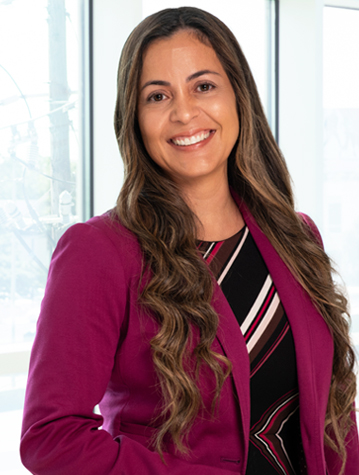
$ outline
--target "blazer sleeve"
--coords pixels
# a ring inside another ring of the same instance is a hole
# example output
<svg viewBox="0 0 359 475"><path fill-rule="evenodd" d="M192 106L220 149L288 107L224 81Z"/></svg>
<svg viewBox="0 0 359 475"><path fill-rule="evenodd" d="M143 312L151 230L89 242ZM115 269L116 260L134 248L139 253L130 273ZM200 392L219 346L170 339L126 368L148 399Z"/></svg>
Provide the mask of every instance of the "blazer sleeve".
<svg viewBox="0 0 359 475"><path fill-rule="evenodd" d="M353 404L353 408L351 416L353 422L346 439L347 461L343 475L359 475L359 449L358 430L357 425L355 404ZM337 475L340 473L341 465L341 460L337 453L325 445L325 457L327 465L328 475ZM310 230L312 235L316 240L320 246L324 249L323 241L320 233L315 223L310 217L303 213L299 213L299 214L304 222Z"/></svg>
<svg viewBox="0 0 359 475"><path fill-rule="evenodd" d="M61 238L52 258L47 284L37 328L37 332L32 352L25 403L20 452L23 463L31 473L39 475L138 475L163 474L230 475L231 471L209 466L192 464L169 454L164 455L166 465L162 462L158 454L149 450L138 442L124 436L115 441L110 434L101 428L103 420L101 416L94 413L94 407L102 400L113 368L114 357L120 340L122 323L126 315L126 284L118 250L109 237L97 227L87 223L72 226Z"/></svg>
<svg viewBox="0 0 359 475"><path fill-rule="evenodd" d="M344 471L343 475L359 475L359 447L358 432L356 418L355 405L353 405L353 410L351 414L352 419L353 423L350 431L347 436L346 440L347 460ZM325 449L325 457L328 471L328 475L339 475L341 467L342 462L340 458L336 452L326 446Z"/></svg>

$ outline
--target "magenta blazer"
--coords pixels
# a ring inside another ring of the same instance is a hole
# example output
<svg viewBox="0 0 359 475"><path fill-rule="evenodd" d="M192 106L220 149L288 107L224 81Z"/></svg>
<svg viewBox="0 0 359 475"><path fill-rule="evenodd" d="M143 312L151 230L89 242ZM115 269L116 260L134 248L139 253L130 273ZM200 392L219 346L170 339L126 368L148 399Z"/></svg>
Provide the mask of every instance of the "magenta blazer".
<svg viewBox="0 0 359 475"><path fill-rule="evenodd" d="M213 382L202 374L199 381L205 407L197 418L189 436L190 453L187 457L177 453L171 441L166 441L165 465L153 448L151 439L158 425L154 419L161 406L161 397L151 355L149 342L159 329L151 312L140 308L137 302L137 292L141 270L141 252L136 237L104 215L73 226L61 238L53 256L32 353L25 405L21 445L21 454L24 465L34 474L70 475L216 475L245 474L249 441L250 415L249 360L245 342L236 319L220 288L215 288L213 306L219 315L219 329L212 349L226 356L233 362L233 373L225 382L214 419L209 415ZM324 421L331 378L333 344L329 329L303 289L296 281L267 238L261 231L245 205L238 202L243 217L267 265L286 311L293 333L297 362L299 388L301 431L309 475L337 475L340 467L338 456L324 447ZM354 425L348 440L348 460L345 475L359 475L359 450L357 429ZM102 417L92 411L100 403Z"/></svg>

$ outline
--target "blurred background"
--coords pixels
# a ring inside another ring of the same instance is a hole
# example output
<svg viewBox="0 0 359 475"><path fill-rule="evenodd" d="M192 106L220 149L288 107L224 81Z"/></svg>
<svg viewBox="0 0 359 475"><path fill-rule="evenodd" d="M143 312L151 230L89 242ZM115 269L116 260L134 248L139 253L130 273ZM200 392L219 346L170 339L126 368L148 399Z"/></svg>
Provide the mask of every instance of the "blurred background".
<svg viewBox="0 0 359 475"><path fill-rule="evenodd" d="M129 33L142 18L163 8L190 5L208 10L227 24L237 37L251 66L271 128L287 160L296 191L297 209L309 214L319 226L326 248L340 272L338 284L345 284L351 304L353 342L359 350L359 0L225 0L219 1L131 0L71 0L0 0L0 427L0 475L14 475L28 473L21 465L18 453L22 411L30 350L34 336L50 258L58 239L69 226L113 207L122 183L122 167L112 123L116 91L116 70L122 46Z"/></svg>

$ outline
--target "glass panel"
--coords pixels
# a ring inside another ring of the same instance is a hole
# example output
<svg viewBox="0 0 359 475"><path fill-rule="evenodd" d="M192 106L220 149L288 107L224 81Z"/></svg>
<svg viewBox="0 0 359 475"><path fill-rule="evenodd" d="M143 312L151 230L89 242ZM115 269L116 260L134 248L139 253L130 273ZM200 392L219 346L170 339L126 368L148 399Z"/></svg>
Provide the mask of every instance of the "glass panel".
<svg viewBox="0 0 359 475"><path fill-rule="evenodd" d="M25 0L18 0L14 3L3 2L1 6L0 25L2 62L0 66L1 93L0 106L3 112L0 117L0 243L1 247L0 302L1 315L0 344L19 344L32 341L35 330L35 324L46 279L48 263L57 240L70 225L84 218L82 187L82 74L81 70L82 56L79 2L60 0L39 0L30 3Z"/></svg>
<svg viewBox="0 0 359 475"><path fill-rule="evenodd" d="M200 0L194 0L189 4L194 7L201 8L215 15L229 27L235 35L249 63L256 82L267 117L273 132L276 136L276 110L275 106L276 102L275 73L275 8L276 2L272 0L236 0L223 0L219 2L215 0L208 0L205 4ZM164 8L176 8L184 5L180 0L142 0L142 14L143 18Z"/></svg>
<svg viewBox="0 0 359 475"><path fill-rule="evenodd" d="M88 202L83 199L88 190L85 169L83 110L84 106L83 81L84 42L83 28L84 2L67 0L7 0L0 3L0 259L0 426L6 428L0 441L0 474L28 473L20 464L18 453L21 415L25 388L28 355L35 333L35 329L47 276L48 266L52 252L59 238L69 226L88 217Z"/></svg>
<svg viewBox="0 0 359 475"><path fill-rule="evenodd" d="M323 198L324 220L324 235L327 251L338 265L342 277L347 287L351 304L352 324L352 339L359 352L359 206L359 59L359 10L325 7L324 12L324 117L324 194Z"/></svg>
<svg viewBox="0 0 359 475"><path fill-rule="evenodd" d="M22 410L27 373L18 375L0 376L0 424L5 430L0 431L0 471L1 475L9 475L30 474L22 465L19 456L19 445L21 428L22 414Z"/></svg>

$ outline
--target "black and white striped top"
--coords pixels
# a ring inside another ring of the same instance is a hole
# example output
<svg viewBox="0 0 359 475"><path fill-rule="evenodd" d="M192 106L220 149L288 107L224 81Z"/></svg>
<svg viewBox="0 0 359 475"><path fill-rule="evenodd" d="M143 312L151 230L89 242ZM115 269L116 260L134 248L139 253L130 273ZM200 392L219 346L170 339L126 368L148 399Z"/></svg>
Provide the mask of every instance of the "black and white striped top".
<svg viewBox="0 0 359 475"><path fill-rule="evenodd" d="M261 255L246 225L242 230L230 238L220 242L198 242L198 248L209 266L229 303L239 324L247 346L250 362L251 417L250 442L246 475L264 475L284 474L291 475L306 474L306 470L299 425L299 398L294 343L290 326L272 279Z"/></svg>

